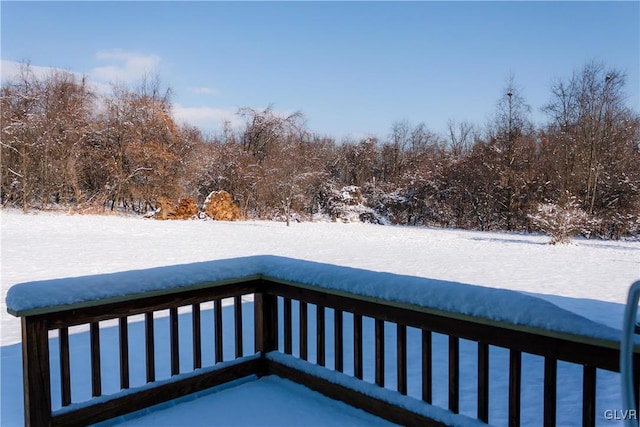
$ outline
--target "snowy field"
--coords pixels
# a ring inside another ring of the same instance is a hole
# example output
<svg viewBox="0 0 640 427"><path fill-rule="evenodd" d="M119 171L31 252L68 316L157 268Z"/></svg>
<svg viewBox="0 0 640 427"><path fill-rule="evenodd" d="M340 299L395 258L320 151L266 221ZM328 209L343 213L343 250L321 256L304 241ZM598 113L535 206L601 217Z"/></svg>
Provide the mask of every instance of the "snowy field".
<svg viewBox="0 0 640 427"><path fill-rule="evenodd" d="M1 285L2 387L0 397L2 401L1 425L18 425L22 424L21 389L19 349L20 335L19 320L6 313L5 297L8 287L19 282L95 274L253 255L276 255L320 262L525 292L610 327L620 329L624 303L629 285L640 277L640 242L614 242L579 240L568 246L549 246L545 236L351 224L323 223L284 224L269 222L158 221L108 216L72 216L44 213L24 215L15 211L2 211ZM598 407L601 425L616 425L601 416L604 409L620 409L618 378L612 374L598 375ZM559 403L559 425L575 425L579 423L574 401L580 402L569 387ZM526 382L523 391L523 420L526 425L539 425L538 409L528 409ZM491 405L491 424L505 425L506 395L503 404ZM562 384L580 386L579 368L573 372L570 367L559 373ZM464 397L466 385L462 385L461 411L474 415L473 394ZM498 395L505 390L498 379L490 392ZM434 398L437 404L446 406L446 398ZM541 364L540 360L522 361L526 364ZM563 381L562 374L572 378ZM474 369L463 365L460 369ZM465 342L460 347L465 352Z"/></svg>

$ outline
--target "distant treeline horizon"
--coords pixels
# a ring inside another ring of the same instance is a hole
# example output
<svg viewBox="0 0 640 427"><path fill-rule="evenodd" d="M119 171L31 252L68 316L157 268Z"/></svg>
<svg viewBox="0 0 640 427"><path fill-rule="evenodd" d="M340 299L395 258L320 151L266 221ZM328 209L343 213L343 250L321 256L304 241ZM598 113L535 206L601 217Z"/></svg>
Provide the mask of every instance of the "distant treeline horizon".
<svg viewBox="0 0 640 427"><path fill-rule="evenodd" d="M541 217L554 216L556 222L571 223L576 232L608 239L640 235L640 115L626 105L625 74L598 62L589 62L580 70L552 84L544 111L548 121L533 125L530 108L512 78L506 82L489 125L483 127L467 121L450 120L446 134L433 133L424 123L413 124L405 120L391 123L389 135L338 142L307 130L302 111L284 117L271 109L240 108L237 113L245 125L235 129L227 122L223 134L210 136L190 124L177 124L172 112L171 88L162 88L158 78L142 78L136 88L114 83L109 94L96 94L87 80L67 71L54 71L46 77L37 77L26 63L19 74L1 85L0 201L3 207L14 206L24 210L62 208L82 212L123 211L144 214L155 210L161 198L176 202L187 195L201 204L212 191L223 190L229 193L245 218L305 221L321 215L335 220L356 217L360 220L394 224L440 226L484 230L528 231L545 230Z"/></svg>

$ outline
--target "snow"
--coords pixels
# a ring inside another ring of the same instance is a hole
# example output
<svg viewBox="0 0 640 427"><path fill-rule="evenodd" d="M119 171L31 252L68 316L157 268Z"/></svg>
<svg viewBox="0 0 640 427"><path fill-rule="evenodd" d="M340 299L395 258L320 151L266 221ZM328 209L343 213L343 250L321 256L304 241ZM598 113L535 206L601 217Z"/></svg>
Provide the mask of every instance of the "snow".
<svg viewBox="0 0 640 427"><path fill-rule="evenodd" d="M273 376L268 376L252 382L246 382L231 388L181 403L179 408L153 412L141 418L126 420L118 425L124 427L146 427L150 425L161 427L172 427L185 425L185 419L189 419L189 427L218 425L225 426L272 426L277 427L293 425L303 427L341 427L346 425L357 426L390 426L394 424L360 410L351 407L341 402L330 399L301 385ZM188 414L198 414L198 417L189 417Z"/></svg>
<svg viewBox="0 0 640 427"><path fill-rule="evenodd" d="M136 295L178 291L184 288L195 288L208 285L212 282L225 283L252 279L260 276L261 257L247 257L221 261L205 262L97 275L23 283L12 286L7 293L6 301L8 310L13 313L17 313L49 307L62 307L72 305L94 305L102 299L130 299Z"/></svg>
<svg viewBox="0 0 640 427"><path fill-rule="evenodd" d="M343 289L348 281L355 281L349 289L365 295L380 295L400 301L419 303L419 287L427 285L439 291L439 300L428 303L470 314L512 319L541 328L563 328L603 338L619 333L628 286L640 277L640 242L575 240L573 245L547 246L548 236L334 223L301 223L286 227L280 223L263 222L159 221L110 216L71 216L48 213L26 215L6 209L1 214L1 295L0 304L2 372L0 425L22 425L20 321L6 312L5 295L15 283L53 280L70 277L94 276L89 282L110 284L99 290L101 296L133 292L112 278L137 276L130 271L153 268L157 274L153 282L142 279L138 292L165 286L181 267L166 266L189 265L190 273L181 284L188 286L212 273L203 267L213 260L228 269L218 270L220 279L233 278L237 273L274 275L291 281L302 277L309 284ZM558 425L576 425L580 404L581 367L559 364ZM541 358L523 355L523 425L540 426ZM508 387L504 368L509 352L491 347L490 421L494 425L506 425L506 399ZM604 409L621 410L619 375L599 371L597 417L602 425L617 425L603 418ZM446 408L446 351L434 352L434 403ZM87 334L83 329L71 329L72 360L77 360L79 374L88 373ZM461 340L461 377L475 378L475 345ZM62 304L94 298L97 291L86 280L70 301L67 292L60 292L52 302ZM475 379L461 385L461 412L473 416L475 409ZM419 385L411 382L411 370L417 356L416 331L408 330L409 395L419 396ZM81 375L72 382L73 402L91 397L87 379ZM118 363L112 346L104 345L105 369ZM40 295L30 296L29 302L18 298L10 303L16 307L38 306ZM244 256L256 262L255 271L226 260ZM144 385L144 373L133 370L132 385ZM373 338L365 318L365 348L372 348ZM490 295L503 303L479 304L479 295ZM372 382L372 360L365 360L365 381ZM143 331L135 321L130 327L131 341L139 344L134 335ZM446 347L446 338L435 334L433 348ZM517 310L509 305L515 301L540 310ZM158 371L169 377L168 362L158 362ZM104 325L103 335L115 339L115 329ZM118 392L117 383L103 385L105 393ZM301 262L314 273L301 274L296 266ZM225 345L225 361L232 357L233 345ZM389 365L388 387L393 388L393 366ZM352 269L372 270L386 274L357 273ZM402 283L391 288L386 282L392 279ZM554 316L572 320L564 326ZM394 338L393 328L385 334L390 341ZM181 360L189 370L188 353ZM314 339L310 335L310 356L313 352ZM144 353L131 349L132 358ZM337 281L322 279L328 273ZM159 340L157 353L165 350ZM253 343L246 342L245 349L252 349ZM242 315L251 316L249 306ZM41 297L51 302L52 294ZM471 298L467 292L479 292ZM392 340L386 347L393 350ZM392 351L386 360L393 360Z"/></svg>
<svg viewBox="0 0 640 427"><path fill-rule="evenodd" d="M396 406L403 408L448 425L455 425L459 427L477 427L487 425L477 420L463 415L457 415L437 407L424 405L421 401L404 396L397 392L358 380L354 378L335 371L325 369L317 365L312 364L282 353L276 352L270 352L265 356L269 359L284 365L326 380L332 383L344 386L368 396L394 404Z"/></svg>
<svg viewBox="0 0 640 427"><path fill-rule="evenodd" d="M259 354L255 354L241 359L237 359L230 361L224 361L219 363L214 366L206 368L202 368L186 373L175 375L168 379L156 381L139 386L134 389L127 389L108 395L103 395L98 397L94 397L91 401L86 401L79 403L73 403L68 406L60 408L56 411L58 415L78 410L92 404L104 402L113 399L129 396L135 392L153 389L167 384L194 377L205 373L209 373L233 366L245 361L254 360L259 359ZM194 393L196 396L209 394L205 392ZM171 406L171 403L167 405L165 406ZM161 404L157 406L162 406L165 404Z"/></svg>
<svg viewBox="0 0 640 427"><path fill-rule="evenodd" d="M488 288L445 281L364 270L274 256L264 255L179 265L107 274L41 281L16 284L9 289L6 300L8 310L13 313L36 311L52 306L95 305L100 299L130 299L141 294L157 294L161 292L172 292L186 287L191 288L252 279L259 277L288 281L390 301L405 303L443 311L549 330L611 340L619 340L620 331L591 321L538 298L509 290Z"/></svg>

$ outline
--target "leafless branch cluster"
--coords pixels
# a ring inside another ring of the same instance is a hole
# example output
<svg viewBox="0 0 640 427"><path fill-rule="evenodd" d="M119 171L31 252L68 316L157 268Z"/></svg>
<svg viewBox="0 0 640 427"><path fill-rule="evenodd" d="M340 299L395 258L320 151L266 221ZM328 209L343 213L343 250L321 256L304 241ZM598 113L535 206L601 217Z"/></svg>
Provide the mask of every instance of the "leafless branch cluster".
<svg viewBox="0 0 640 427"><path fill-rule="evenodd" d="M484 128L466 121L450 121L446 135L433 134L424 123L394 122L388 136L337 142L308 131L302 113L280 115L272 109L241 108L237 113L245 122L240 130L227 125L223 135L208 137L195 127L176 124L172 116L171 90L162 90L158 79L144 79L136 89L115 85L109 95L96 95L85 80L67 72L56 72L45 78L36 78L26 64L20 76L1 86L1 204L19 206L23 209L59 207L144 213L155 210L161 197L176 204L181 197L191 196L200 207L211 191L228 191L244 218L276 219L289 222L321 216L329 219L350 218L385 223L455 227L488 230L551 230L538 219L548 211L583 212L588 218L580 232L611 238L640 233L640 117L625 105L625 75L598 63L589 63L570 77L553 83L545 110L549 122L535 125L530 120L531 108L511 78L496 106L495 115Z"/></svg>

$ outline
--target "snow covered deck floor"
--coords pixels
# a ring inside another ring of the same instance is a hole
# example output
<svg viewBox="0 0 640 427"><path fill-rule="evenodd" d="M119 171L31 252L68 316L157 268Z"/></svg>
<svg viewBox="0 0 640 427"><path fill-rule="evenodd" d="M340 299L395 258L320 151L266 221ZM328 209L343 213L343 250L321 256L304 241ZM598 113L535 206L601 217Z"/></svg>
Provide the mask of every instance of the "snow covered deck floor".
<svg viewBox="0 0 640 427"><path fill-rule="evenodd" d="M336 400L330 399L299 384L274 376L269 376L219 387L194 397L190 397L139 413L124 417L99 425L101 427L116 425L120 427L173 427L185 425L192 427L217 425L226 426L295 426L304 427L321 426L326 427L337 426L390 426L395 425L385 420Z"/></svg>

